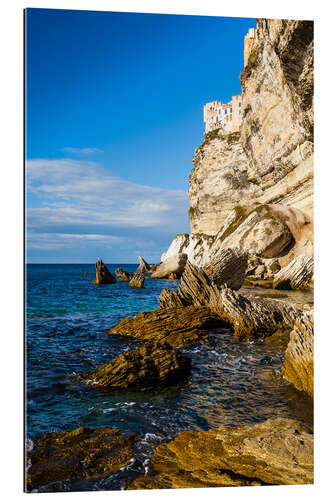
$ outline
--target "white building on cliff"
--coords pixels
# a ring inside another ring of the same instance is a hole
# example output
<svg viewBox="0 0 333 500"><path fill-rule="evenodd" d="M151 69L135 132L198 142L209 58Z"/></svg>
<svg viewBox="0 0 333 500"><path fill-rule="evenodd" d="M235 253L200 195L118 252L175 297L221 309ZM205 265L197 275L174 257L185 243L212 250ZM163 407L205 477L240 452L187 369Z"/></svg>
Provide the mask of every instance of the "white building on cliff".
<svg viewBox="0 0 333 500"><path fill-rule="evenodd" d="M225 104L219 101L208 102L204 107L204 112L205 134L216 129L222 129L226 133L238 131L240 126L242 114L242 95L232 96L232 100ZM256 29L251 27L244 39L244 68L247 65L250 54L256 43Z"/></svg>

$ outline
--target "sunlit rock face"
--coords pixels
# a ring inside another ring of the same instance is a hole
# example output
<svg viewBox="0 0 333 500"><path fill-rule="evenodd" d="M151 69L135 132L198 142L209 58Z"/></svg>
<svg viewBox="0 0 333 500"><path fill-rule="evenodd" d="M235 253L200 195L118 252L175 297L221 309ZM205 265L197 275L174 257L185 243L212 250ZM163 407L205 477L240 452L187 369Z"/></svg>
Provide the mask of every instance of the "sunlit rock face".
<svg viewBox="0 0 333 500"><path fill-rule="evenodd" d="M237 205L249 205L255 202L262 204L277 204L297 208L312 220L313 202L313 22L303 21L272 20L259 19L257 29L257 39L247 66L241 76L242 88L242 119L239 132L225 135L220 131L213 131L206 135L205 141L196 151L193 159L194 167L191 173L189 193L190 203L189 215L192 234L203 233L207 235L215 235L221 229L231 209Z"/></svg>

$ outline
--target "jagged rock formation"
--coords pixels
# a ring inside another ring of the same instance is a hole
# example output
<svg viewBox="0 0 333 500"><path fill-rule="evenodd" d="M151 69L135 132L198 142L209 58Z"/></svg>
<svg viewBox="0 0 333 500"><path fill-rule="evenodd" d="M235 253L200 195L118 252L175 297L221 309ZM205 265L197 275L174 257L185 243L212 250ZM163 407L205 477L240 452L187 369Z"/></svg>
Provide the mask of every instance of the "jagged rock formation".
<svg viewBox="0 0 333 500"><path fill-rule="evenodd" d="M294 420L285 418L267 419L262 423L246 426L228 427L224 426L204 432L187 431L179 434L171 442L162 444L157 448L151 464L152 470L148 476L136 479L131 485L129 489L182 488L257 485L273 485L312 484L314 479L313 468L313 435L307 427Z"/></svg>
<svg viewBox="0 0 333 500"><path fill-rule="evenodd" d="M108 389L128 389L166 385L174 383L189 375L191 368L191 360L165 342L158 343L154 341L147 343L141 347L122 354L110 362L102 365L93 370L83 373L79 377L92 383L94 387L100 387Z"/></svg>
<svg viewBox="0 0 333 500"><path fill-rule="evenodd" d="M187 255L182 253L177 253L164 260L163 262L156 266L156 269L151 273L151 278L162 279L168 279L171 275L173 279L180 278L182 274L187 261Z"/></svg>
<svg viewBox="0 0 333 500"><path fill-rule="evenodd" d="M199 331L220 326L229 326L233 328L235 337L241 340L267 337L279 331L284 332L289 331L293 328L295 321L302 313L300 309L289 303L272 299L257 297L248 298L228 288L221 289L210 280L206 273L188 262L176 291L164 289L160 296L160 306L156 311L140 313L132 318L126 318L108 332L134 336L142 340L159 339L165 339L172 345L182 345L205 338L206 332Z"/></svg>
<svg viewBox="0 0 333 500"><path fill-rule="evenodd" d="M117 268L115 271L116 276L118 277L119 281L125 282L130 281L133 276L132 274L128 272L121 268Z"/></svg>
<svg viewBox="0 0 333 500"><path fill-rule="evenodd" d="M144 274L141 274L136 272L132 277L129 282L129 287L134 288L143 288L145 280L145 278Z"/></svg>
<svg viewBox="0 0 333 500"><path fill-rule="evenodd" d="M232 289L237 290L241 287L244 281L247 265L248 255L246 251L245 252L237 248L228 248L222 250L219 254L215 255L203 269L204 271L212 282L219 286L223 284Z"/></svg>
<svg viewBox="0 0 333 500"><path fill-rule="evenodd" d="M285 353L285 361L284 366L282 369L283 376L296 387L299 391L304 391L308 394L313 397L314 372L313 371L313 346L314 338L313 311L308 312L304 312L302 317L298 318L290 335L290 340Z"/></svg>
<svg viewBox="0 0 333 500"><path fill-rule="evenodd" d="M285 267L280 270L275 276L273 283L273 288L280 289L302 289L307 287L311 281L313 277L314 267L314 259L312 256L300 255L293 260Z"/></svg>
<svg viewBox="0 0 333 500"><path fill-rule="evenodd" d="M229 211L237 205L249 205L255 201L261 204L277 204L298 208L312 220L313 198L313 22L258 19L257 40L241 78L242 88L242 120L239 133L225 135L219 129L206 134L205 142L196 150L193 160L194 166L190 176L190 205L189 214L192 233L201 233L215 236L225 221Z"/></svg>
<svg viewBox="0 0 333 500"><path fill-rule="evenodd" d="M139 264L138 268L136 269L135 274L141 274L147 272L149 272L151 267L141 256L138 256Z"/></svg>
<svg viewBox="0 0 333 500"><path fill-rule="evenodd" d="M204 340L208 335L208 330L226 325L209 307L191 307L183 308L172 307L165 310L159 308L150 312L142 312L131 318L125 318L117 325L107 332L110 334L115 334L128 335L146 341L154 340L159 341L166 341L171 345L176 347Z"/></svg>
<svg viewBox="0 0 333 500"><path fill-rule="evenodd" d="M102 284L112 284L117 282L116 278L111 274L101 259L98 259L98 260L95 265L96 273L96 279L92 282L97 285Z"/></svg>
<svg viewBox="0 0 333 500"><path fill-rule="evenodd" d="M129 463L133 455L132 444L135 435L123 436L120 430L111 428L92 429L81 427L71 431L49 433L37 439L32 450L27 455L27 459L30 464L27 471L27 489L30 491L47 484L64 480L84 480L104 478L117 471Z"/></svg>

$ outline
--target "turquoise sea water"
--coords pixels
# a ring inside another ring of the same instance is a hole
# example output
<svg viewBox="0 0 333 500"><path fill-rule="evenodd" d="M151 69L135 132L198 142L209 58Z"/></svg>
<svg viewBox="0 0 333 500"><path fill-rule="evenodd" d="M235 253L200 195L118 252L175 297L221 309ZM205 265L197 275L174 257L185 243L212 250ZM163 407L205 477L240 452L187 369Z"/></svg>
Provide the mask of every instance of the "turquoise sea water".
<svg viewBox="0 0 333 500"><path fill-rule="evenodd" d="M47 432L69 430L80 426L97 427L107 426L135 432L137 436L135 457L129 466L121 472L101 481L72 484L67 482L50 486L40 491L119 489L131 478L149 468L149 459L157 445L184 430L204 430L224 424L233 425L253 423L275 416L290 416L307 422L311 421L311 409L307 400L298 394L284 381L271 375L279 374L284 354L268 347L260 341L241 343L234 340L231 330L219 329L211 331L207 342L183 349L184 353L192 358L192 372L189 378L172 387L162 389L119 392L100 391L78 382L74 374L94 368L139 345L138 340L109 335L105 332L125 317L155 309L162 289L166 287L175 289L179 282L147 279L143 289L130 289L127 282L97 286L92 284L95 274L94 264L54 265L27 264L26 287L26 434L28 446L32 446L35 438ZM132 273L138 265L122 264L106 264L112 273L119 266Z"/></svg>

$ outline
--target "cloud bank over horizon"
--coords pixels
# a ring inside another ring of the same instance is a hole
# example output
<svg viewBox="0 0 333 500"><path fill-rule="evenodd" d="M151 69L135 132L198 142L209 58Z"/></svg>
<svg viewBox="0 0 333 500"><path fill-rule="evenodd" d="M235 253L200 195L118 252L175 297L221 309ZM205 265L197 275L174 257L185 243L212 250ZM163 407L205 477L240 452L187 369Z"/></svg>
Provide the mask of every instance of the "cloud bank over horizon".
<svg viewBox="0 0 333 500"><path fill-rule="evenodd" d="M154 262L158 261L162 252L166 250L175 234L188 231L188 196L186 191L153 187L130 182L115 175L97 162L67 158L63 159L29 159L26 163L27 208L26 212L27 246L27 262L93 262L100 256L107 262L136 262L139 254Z"/></svg>

